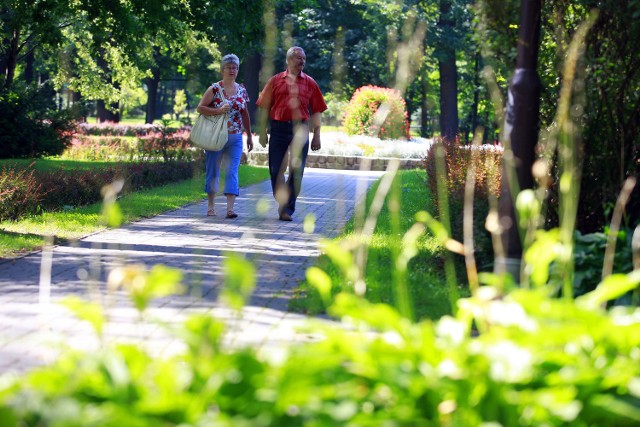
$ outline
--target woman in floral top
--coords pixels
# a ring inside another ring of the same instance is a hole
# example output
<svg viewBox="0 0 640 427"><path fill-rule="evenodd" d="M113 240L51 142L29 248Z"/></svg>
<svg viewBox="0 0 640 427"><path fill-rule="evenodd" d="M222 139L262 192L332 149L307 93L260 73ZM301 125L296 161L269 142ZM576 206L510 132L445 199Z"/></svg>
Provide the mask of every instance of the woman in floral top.
<svg viewBox="0 0 640 427"><path fill-rule="evenodd" d="M224 193L227 200L227 209L226 218L237 218L237 214L234 210L235 199L239 194L239 186L238 173L243 147L243 128L247 135L247 148L250 153L253 148L250 119L247 107L249 99L246 89L241 85L235 82L239 68L239 58L233 54L223 56L221 63L222 80L209 87L203 96L197 108L198 113L205 115L219 115L228 113L228 142L222 150L216 152L205 150L206 157L205 172L205 191L208 195L208 216L216 216L214 203L215 195L218 190L221 163L224 155L226 161L226 172Z"/></svg>

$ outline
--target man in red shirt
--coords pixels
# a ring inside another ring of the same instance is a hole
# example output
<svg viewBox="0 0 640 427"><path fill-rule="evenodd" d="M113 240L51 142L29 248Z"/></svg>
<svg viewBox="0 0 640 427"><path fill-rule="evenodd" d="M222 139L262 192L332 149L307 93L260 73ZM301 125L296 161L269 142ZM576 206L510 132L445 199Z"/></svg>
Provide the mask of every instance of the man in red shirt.
<svg viewBox="0 0 640 427"><path fill-rule="evenodd" d="M270 121L269 156L269 165L273 194L279 206L278 213L281 221L291 221L295 208L296 199L300 192L303 173L309 148L309 138L310 124L313 131L311 150L316 151L321 148L320 136L321 114L327 107L320 90L315 80L303 72L307 56L302 48L295 46L289 49L286 54L287 70L270 77L255 104L267 113ZM266 126L261 126L260 142L264 147L267 143ZM284 172L288 165L289 172L285 183Z"/></svg>

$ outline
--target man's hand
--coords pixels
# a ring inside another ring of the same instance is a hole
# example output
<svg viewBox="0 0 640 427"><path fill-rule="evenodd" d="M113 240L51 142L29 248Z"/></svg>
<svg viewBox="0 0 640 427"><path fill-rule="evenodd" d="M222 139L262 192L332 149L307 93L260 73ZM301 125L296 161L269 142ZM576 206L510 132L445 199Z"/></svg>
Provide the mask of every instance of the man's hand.
<svg viewBox="0 0 640 427"><path fill-rule="evenodd" d="M320 150L321 147L320 134L317 130L316 132L314 132L311 144L311 147L312 151L316 151Z"/></svg>

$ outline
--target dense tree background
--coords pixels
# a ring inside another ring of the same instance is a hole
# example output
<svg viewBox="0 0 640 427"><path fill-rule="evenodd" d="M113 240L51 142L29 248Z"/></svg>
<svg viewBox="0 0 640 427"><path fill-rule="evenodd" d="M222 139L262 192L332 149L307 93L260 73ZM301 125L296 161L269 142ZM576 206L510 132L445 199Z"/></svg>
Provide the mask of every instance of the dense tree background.
<svg viewBox="0 0 640 427"><path fill-rule="evenodd" d="M543 143L545 134L553 129L559 92L563 83L562 69L569 44L579 25L586 20L591 10L598 9L597 20L588 33L583 56L579 62L574 90L574 107L572 112L583 148L582 157L582 188L578 216L578 227L584 231L599 231L610 217L618 194L626 177L638 175L638 148L640 144L640 51L632 41L640 39L640 0L620 2L615 0L597 1L583 0L575 1L561 0L544 2L539 67L543 88L541 100L541 124ZM499 76L507 77L515 59L519 1L482 0L479 20L482 24L479 38L483 40L485 50L490 53L485 58ZM640 195L636 189L627 208L625 219L627 226L635 226L640 218ZM504 92L506 85L499 85Z"/></svg>
<svg viewBox="0 0 640 427"><path fill-rule="evenodd" d="M235 52L243 61L241 78L254 100L263 82L272 73L283 69L286 49L296 43L307 50L307 72L315 78L335 106L348 101L356 88L367 84L398 88L404 95L414 130L424 136L441 135L468 143L475 130L481 130L485 142L498 139L502 106L494 100L504 97L515 62L520 0L268 0L264 1L134 0L128 2L41 0L0 0L0 88L4 111L22 111L16 105L38 105L37 114L23 112L33 122L54 117L56 112L75 104L76 114L90 114L102 120L119 120L121 114L144 114L148 123L172 112L175 92L183 89L192 110L206 87L219 77L216 64L221 54ZM635 46L640 37L640 0L550 0L543 3L539 72L543 87L540 120L542 140L553 129L559 91L563 83L562 69L568 46L580 23L597 7L598 17L589 33L577 75L573 115L581 130L583 181L591 191L582 191L579 228L589 232L605 225L625 178L637 175L640 117L640 50ZM635 193L626 216L629 225L635 224L640 203ZM3 134L12 133L11 117L0 122ZM34 133L24 132L22 145L31 143ZM46 102L27 101L36 97L49 97Z"/></svg>

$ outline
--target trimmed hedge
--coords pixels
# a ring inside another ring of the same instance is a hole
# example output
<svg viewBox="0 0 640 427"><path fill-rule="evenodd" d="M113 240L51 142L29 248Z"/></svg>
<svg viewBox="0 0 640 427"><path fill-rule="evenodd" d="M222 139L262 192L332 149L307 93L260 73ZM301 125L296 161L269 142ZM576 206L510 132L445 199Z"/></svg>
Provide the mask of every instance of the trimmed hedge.
<svg viewBox="0 0 640 427"><path fill-rule="evenodd" d="M38 212L43 199L46 195L48 191L42 184L43 181L35 175L35 170L29 170L14 168L8 168L3 166L0 176L0 220L16 220L22 216Z"/></svg>
<svg viewBox="0 0 640 427"><path fill-rule="evenodd" d="M105 168L89 170L62 170L42 172L12 167L5 167L0 174L0 221L9 220L19 220L22 216L36 214L46 211L55 211L82 206L101 201L101 188L119 178L123 178L125 182L123 193L127 193L147 189L190 178L202 170L202 162L180 161L170 161L168 162L140 162L124 164L116 164Z"/></svg>
<svg viewBox="0 0 640 427"><path fill-rule="evenodd" d="M464 194L468 171L471 165L475 165L474 197L473 201L474 241L474 248L477 262L480 267L490 265L493 261L493 247L490 235L484 226L489 210L488 198L490 194L498 197L500 193L502 158L502 147L490 145L483 145L479 147L460 145L458 140L451 143L440 140L431 146L425 160L425 166L427 173L427 184L434 195L438 195L438 186L443 177L439 176L436 161L436 154L439 149L443 149L446 174L445 184L448 197L449 214L452 235L455 240L462 241L463 237L463 226ZM435 200L439 215L444 215L438 203L438 196Z"/></svg>

